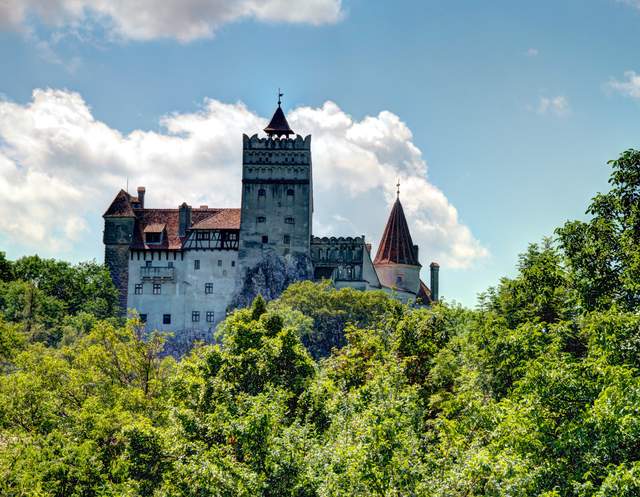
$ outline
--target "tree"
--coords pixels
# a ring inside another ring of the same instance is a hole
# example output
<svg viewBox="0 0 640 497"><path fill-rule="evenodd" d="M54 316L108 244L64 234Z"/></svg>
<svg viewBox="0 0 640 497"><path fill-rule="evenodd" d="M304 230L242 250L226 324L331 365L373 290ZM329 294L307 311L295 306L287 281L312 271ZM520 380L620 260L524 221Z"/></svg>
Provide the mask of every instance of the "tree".
<svg viewBox="0 0 640 497"><path fill-rule="evenodd" d="M612 168L612 173L609 181L611 188L609 192L596 194L586 212L592 217L587 222L573 221L567 223L556 231L572 272L573 284L581 298L582 304L588 309L603 309L615 303L627 309L637 309L640 305L640 150L627 150L618 159L609 162Z"/></svg>

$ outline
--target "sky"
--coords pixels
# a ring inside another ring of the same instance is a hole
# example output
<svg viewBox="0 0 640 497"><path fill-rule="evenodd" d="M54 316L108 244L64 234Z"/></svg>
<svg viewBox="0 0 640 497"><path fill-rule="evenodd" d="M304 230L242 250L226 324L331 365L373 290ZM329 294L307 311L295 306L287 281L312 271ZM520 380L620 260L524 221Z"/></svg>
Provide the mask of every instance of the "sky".
<svg viewBox="0 0 640 497"><path fill-rule="evenodd" d="M226 207L240 206L241 134L260 133L275 109L278 88L283 88L283 107L294 131L312 135L315 204L314 235L364 235L377 246L400 179L401 198L428 282L428 263L440 262L440 292L446 300L474 306L478 294L514 273L519 254L568 220L584 218L587 205L596 192L607 190L608 162L630 147L640 148L640 0L439 1L313 0L290 2L281 0L140 0L133 2L101 0L0 0L0 247L11 259L32 253L72 261L103 260L102 215L120 188L146 186L148 207L176 207L181 203Z"/></svg>

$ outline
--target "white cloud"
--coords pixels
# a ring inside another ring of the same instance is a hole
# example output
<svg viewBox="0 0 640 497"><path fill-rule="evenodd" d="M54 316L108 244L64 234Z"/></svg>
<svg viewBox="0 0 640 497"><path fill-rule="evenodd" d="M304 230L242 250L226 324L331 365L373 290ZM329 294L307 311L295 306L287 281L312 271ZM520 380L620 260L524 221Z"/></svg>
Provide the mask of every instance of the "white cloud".
<svg viewBox="0 0 640 497"><path fill-rule="evenodd" d="M0 26L25 28L30 16L35 16L46 24L60 28L65 26L76 29L84 23L99 23L114 35L127 39L146 40L161 38L174 38L184 42L212 36L222 25L244 19L255 19L259 21L272 22L305 23L315 25L338 22L343 16L342 0L307 0L296 2L280 0L139 0L134 2L127 0L1 0L0 5Z"/></svg>
<svg viewBox="0 0 640 497"><path fill-rule="evenodd" d="M153 207L177 206L184 200L193 205L239 206L241 190L241 134L252 134L265 126L267 119L253 113L242 103L228 104L208 99L198 112L168 115L161 120L162 132L137 130L125 135L94 118L90 109L78 93L50 89L34 91L32 101L25 105L0 100L0 232L11 240L40 249L45 246L68 250L82 236L95 238L100 243L101 215L128 177L133 192L138 184L147 186L146 203ZM450 267L464 267L487 255L486 250L459 219L457 212L442 192L428 181L426 164L419 149L413 144L411 131L396 115L387 111L355 121L334 103L329 101L319 108L301 107L288 113L289 123L302 134L312 133L315 201L315 234L364 235L375 244L379 239L395 195L396 177L401 181L401 198L424 263L436 260Z"/></svg>
<svg viewBox="0 0 640 497"><path fill-rule="evenodd" d="M612 78L606 85L607 89L615 91L634 99L640 99L640 74L635 73L635 71L625 71L624 75L626 79L622 81Z"/></svg>
<svg viewBox="0 0 640 497"><path fill-rule="evenodd" d="M554 115L558 117L564 117L570 114L571 110L570 109L569 103L566 97L562 96L550 97L540 96L536 108L530 108L540 115Z"/></svg>
<svg viewBox="0 0 640 497"><path fill-rule="evenodd" d="M527 56L531 57L535 57L539 55L539 50L535 48L529 48L526 53Z"/></svg>

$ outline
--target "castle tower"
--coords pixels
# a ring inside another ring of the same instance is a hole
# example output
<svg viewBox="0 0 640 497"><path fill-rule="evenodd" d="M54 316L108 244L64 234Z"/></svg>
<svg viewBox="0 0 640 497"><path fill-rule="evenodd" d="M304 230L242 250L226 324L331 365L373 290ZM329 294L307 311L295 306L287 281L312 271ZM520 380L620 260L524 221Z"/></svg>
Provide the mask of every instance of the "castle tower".
<svg viewBox="0 0 640 497"><path fill-rule="evenodd" d="M418 259L418 246L413 243L400 199L399 201L399 192L390 214L374 261L374 266L382 285L400 292L418 295L421 286L420 275L421 265Z"/></svg>
<svg viewBox="0 0 640 497"><path fill-rule="evenodd" d="M295 260L309 260L312 224L313 202L311 151L311 136L290 138L294 133L287 121L279 98L277 107L269 124L264 130L268 138L259 138L256 133L250 137L243 135L243 164L240 237L238 257L240 286L247 270L263 261L277 256Z"/></svg>
<svg viewBox="0 0 640 497"><path fill-rule="evenodd" d="M129 273L128 269L130 248L133 238L135 219L134 207L142 208L144 200L144 188L140 188L138 192L139 198L133 197L123 190L118 193L110 206L103 216L105 223L103 238L105 249L105 263L109 270L113 282L119 293L119 305L121 314L125 315L127 308Z"/></svg>

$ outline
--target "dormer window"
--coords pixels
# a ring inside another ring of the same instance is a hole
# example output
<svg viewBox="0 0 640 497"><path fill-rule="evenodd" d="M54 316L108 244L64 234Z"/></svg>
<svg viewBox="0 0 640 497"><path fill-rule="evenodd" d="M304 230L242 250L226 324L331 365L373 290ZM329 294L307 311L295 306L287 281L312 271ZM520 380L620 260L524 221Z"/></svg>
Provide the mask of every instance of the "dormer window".
<svg viewBox="0 0 640 497"><path fill-rule="evenodd" d="M196 234L196 240L209 240L210 238L210 232L208 231L197 231Z"/></svg>
<svg viewBox="0 0 640 497"><path fill-rule="evenodd" d="M160 223L154 223L147 225L144 229L145 243L150 244L156 244L161 243L163 238L163 234L165 230L165 225Z"/></svg>
<svg viewBox="0 0 640 497"><path fill-rule="evenodd" d="M145 240L147 244L153 244L160 243L161 239L162 233L145 233Z"/></svg>

